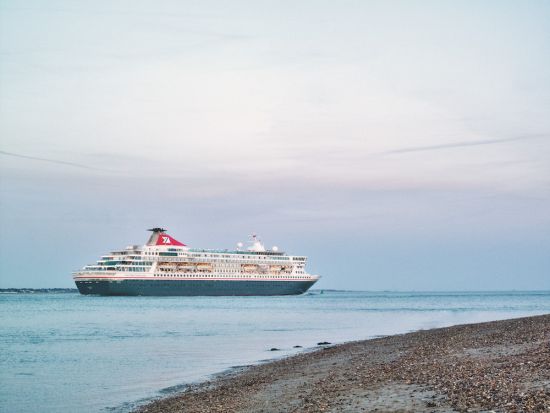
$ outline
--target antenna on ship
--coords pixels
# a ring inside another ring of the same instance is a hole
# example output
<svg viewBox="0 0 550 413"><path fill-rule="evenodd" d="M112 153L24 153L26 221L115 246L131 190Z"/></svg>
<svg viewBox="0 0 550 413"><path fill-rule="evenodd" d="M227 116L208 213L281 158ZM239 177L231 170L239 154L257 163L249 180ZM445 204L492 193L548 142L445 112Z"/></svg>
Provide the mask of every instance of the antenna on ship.
<svg viewBox="0 0 550 413"><path fill-rule="evenodd" d="M265 248L261 241L254 232L251 237L252 239L252 244L249 248L248 246L248 251L259 252L264 252L265 250Z"/></svg>

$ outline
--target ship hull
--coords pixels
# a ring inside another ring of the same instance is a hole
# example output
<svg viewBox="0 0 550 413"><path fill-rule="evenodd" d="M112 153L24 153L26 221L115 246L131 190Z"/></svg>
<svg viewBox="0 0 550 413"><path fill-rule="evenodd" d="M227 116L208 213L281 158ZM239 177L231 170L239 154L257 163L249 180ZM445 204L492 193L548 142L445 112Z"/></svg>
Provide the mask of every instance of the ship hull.
<svg viewBox="0 0 550 413"><path fill-rule="evenodd" d="M86 295L131 296L261 296L284 295L299 295L307 291L317 280L277 281L254 281L248 280L242 281L206 280L98 280L74 281L80 293Z"/></svg>

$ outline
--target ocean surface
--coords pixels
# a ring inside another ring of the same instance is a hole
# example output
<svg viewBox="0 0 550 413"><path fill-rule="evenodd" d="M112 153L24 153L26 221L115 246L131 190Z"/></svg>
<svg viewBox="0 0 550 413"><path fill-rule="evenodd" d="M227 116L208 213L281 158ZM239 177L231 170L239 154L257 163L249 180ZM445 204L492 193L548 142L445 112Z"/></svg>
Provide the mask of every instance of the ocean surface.
<svg viewBox="0 0 550 413"><path fill-rule="evenodd" d="M231 368L305 351L321 341L334 343L444 326L550 313L550 292L425 293L313 291L301 296L279 297L104 297L82 296L77 293L0 294L0 412L126 412L152 398L168 394L185 384L206 379L211 375ZM282 350L274 352L269 351L273 346ZM293 349L294 345L302 345L304 349Z"/></svg>

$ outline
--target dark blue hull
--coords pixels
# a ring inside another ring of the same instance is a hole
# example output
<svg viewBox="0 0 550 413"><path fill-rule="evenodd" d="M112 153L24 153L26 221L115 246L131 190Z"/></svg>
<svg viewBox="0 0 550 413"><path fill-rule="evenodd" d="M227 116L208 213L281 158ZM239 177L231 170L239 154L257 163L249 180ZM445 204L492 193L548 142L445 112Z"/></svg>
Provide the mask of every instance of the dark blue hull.
<svg viewBox="0 0 550 413"><path fill-rule="evenodd" d="M297 295L306 292L316 281L237 281L203 280L119 280L114 281L108 280L95 280L91 281L76 281L76 286L81 294L90 295L133 296L259 296L282 295Z"/></svg>

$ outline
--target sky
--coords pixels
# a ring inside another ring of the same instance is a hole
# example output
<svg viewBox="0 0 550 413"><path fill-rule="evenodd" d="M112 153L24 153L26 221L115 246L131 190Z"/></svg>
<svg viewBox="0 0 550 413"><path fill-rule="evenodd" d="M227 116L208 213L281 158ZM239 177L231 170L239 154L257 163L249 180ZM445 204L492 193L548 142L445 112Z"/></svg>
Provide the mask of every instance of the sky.
<svg viewBox="0 0 550 413"><path fill-rule="evenodd" d="M322 276L317 288L359 290L550 290L550 2L544 1L127 1L0 1L0 287L73 287L71 273L110 250L147 241L147 227L164 226L172 236L192 247L230 248L257 232L269 248L275 245L291 254L309 256L308 271Z"/></svg>

